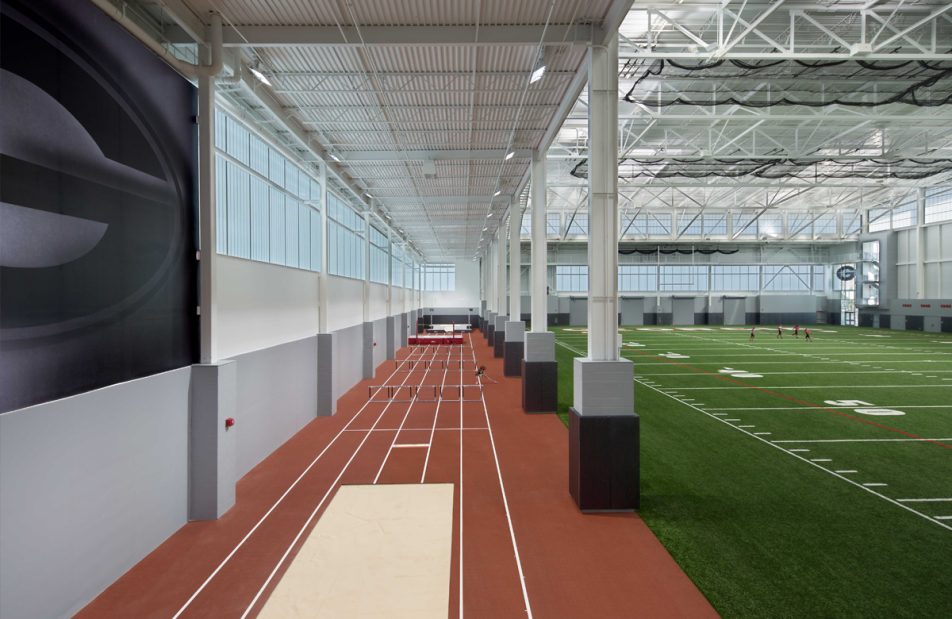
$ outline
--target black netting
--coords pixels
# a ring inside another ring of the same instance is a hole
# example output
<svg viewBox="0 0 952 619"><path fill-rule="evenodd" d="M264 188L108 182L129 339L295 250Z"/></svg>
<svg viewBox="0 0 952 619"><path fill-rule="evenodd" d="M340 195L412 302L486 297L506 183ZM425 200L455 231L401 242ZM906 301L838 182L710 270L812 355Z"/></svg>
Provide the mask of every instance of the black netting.
<svg viewBox="0 0 952 619"><path fill-rule="evenodd" d="M618 175L619 179L652 178L667 178L750 177L770 179L795 178L807 180L855 178L914 180L952 171L952 160L886 159L870 158L852 159L840 159L832 158L823 160L782 158L771 159L721 158L669 158L665 160L628 158L620 161ZM588 178L588 159L583 159L573 169L571 174L578 178Z"/></svg>
<svg viewBox="0 0 952 619"><path fill-rule="evenodd" d="M621 78L636 79L624 100L655 108L676 105L708 106L717 105L735 105L758 108L782 105L821 107L835 104L856 107L870 107L894 103L902 103L925 107L944 105L952 102L952 63L920 60L894 61L877 60L808 61L787 59L763 61L725 60L696 63L658 59L654 60L630 60L621 71ZM670 85L658 84L652 77L662 79ZM752 80L761 80L761 86L752 86Z"/></svg>
<svg viewBox="0 0 952 619"><path fill-rule="evenodd" d="M624 255L640 254L645 255L663 254L666 255L678 254L683 255L690 255L696 253L705 255L720 254L733 254L738 252L738 249L710 248L705 249L699 248L670 248L655 247L651 248L641 248L619 249L618 253Z"/></svg>

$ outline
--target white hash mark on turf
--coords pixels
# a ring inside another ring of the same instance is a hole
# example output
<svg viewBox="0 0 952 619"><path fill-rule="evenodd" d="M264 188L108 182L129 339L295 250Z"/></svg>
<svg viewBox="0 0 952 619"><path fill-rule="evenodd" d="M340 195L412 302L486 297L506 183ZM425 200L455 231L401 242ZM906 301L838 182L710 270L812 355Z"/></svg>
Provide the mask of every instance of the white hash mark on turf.
<svg viewBox="0 0 952 619"><path fill-rule="evenodd" d="M862 485L866 487L883 487L889 485L885 483L875 482L869 482L867 483L863 483Z"/></svg>
<svg viewBox="0 0 952 619"><path fill-rule="evenodd" d="M856 473L859 471L855 470L836 470L835 473L840 474L851 474Z"/></svg>

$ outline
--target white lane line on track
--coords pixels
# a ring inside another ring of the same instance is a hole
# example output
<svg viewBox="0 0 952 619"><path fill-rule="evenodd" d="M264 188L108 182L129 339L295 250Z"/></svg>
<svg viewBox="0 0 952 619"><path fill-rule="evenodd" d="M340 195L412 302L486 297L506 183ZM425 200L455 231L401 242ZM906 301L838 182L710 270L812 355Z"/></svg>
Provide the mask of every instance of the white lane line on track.
<svg viewBox="0 0 952 619"><path fill-rule="evenodd" d="M490 442L493 454L501 493L514 554L525 606L525 611L528 619L532 619L533 615L526 585L525 577L519 552L504 484L501 472L501 468L496 448L487 406L484 394L480 387L480 398L482 405L485 419L489 433ZM469 342L474 362L476 362L475 351L470 337ZM481 378L477 378L477 384L481 384ZM462 618L462 609L460 615Z"/></svg>
<svg viewBox="0 0 952 619"><path fill-rule="evenodd" d="M345 473L371 435L371 432L367 432L320 500L281 557L241 616L241 619L248 617L254 607L297 543L311 524L326 500L335 489ZM375 420L370 430L375 428L391 405L393 400L387 402L383 409ZM412 372L407 372L400 386L405 385Z"/></svg>
<svg viewBox="0 0 952 619"><path fill-rule="evenodd" d="M440 392L435 411L427 451L425 458L423 469L421 474L420 483L424 483L428 468L428 464L432 450L432 446L437 428L438 417L442 403L442 391L449 372L448 366L444 372L443 381L440 386ZM462 431L463 429L462 421L458 429ZM460 368L462 374L462 360L461 358Z"/></svg>
<svg viewBox="0 0 952 619"><path fill-rule="evenodd" d="M178 611L173 615L173 619L177 619L229 561L259 527L271 514L301 480L336 441L349 427L373 400L373 396L380 392L384 386L393 378L408 361L416 359L408 357L398 364L384 382L368 399L340 431L309 464L230 552L188 599Z"/></svg>
<svg viewBox="0 0 952 619"><path fill-rule="evenodd" d="M397 431L394 435L390 446L383 460L373 481L373 485L377 483L393 450L397 440L406 423L410 413L418 399L419 388L410 401ZM432 368L432 364L428 364L421 379L418 387L423 385ZM444 381L449 368L449 355L444 364ZM442 398L442 391L438 397Z"/></svg>

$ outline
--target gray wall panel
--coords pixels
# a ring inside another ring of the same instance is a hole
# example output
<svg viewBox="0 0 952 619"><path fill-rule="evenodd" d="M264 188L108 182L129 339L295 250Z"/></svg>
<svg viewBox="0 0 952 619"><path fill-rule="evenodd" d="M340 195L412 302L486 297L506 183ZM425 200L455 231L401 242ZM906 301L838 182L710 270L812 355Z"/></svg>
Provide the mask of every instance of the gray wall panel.
<svg viewBox="0 0 952 619"><path fill-rule="evenodd" d="M376 344L374 348L374 367L375 369L386 360L386 319L384 318L373 322L374 340Z"/></svg>
<svg viewBox="0 0 952 619"><path fill-rule="evenodd" d="M6 619L71 616L186 522L188 498L188 417L190 368L183 368L0 415L0 616Z"/></svg>
<svg viewBox="0 0 952 619"><path fill-rule="evenodd" d="M363 336L362 325L357 325L333 332L334 340L334 396L335 402L342 395L362 380L362 346Z"/></svg>
<svg viewBox="0 0 952 619"><path fill-rule="evenodd" d="M235 430L238 438L237 475L239 479L303 427L317 415L317 337L312 337L237 356L237 409Z"/></svg>

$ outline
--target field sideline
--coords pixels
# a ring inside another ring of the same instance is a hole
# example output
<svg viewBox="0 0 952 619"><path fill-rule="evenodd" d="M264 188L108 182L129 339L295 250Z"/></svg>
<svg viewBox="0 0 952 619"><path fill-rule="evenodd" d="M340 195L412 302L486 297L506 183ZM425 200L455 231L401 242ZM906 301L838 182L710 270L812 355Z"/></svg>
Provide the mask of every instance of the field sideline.
<svg viewBox="0 0 952 619"><path fill-rule="evenodd" d="M815 325L810 343L786 330L782 339L776 338L776 328L758 327L756 339L749 340L749 327L622 327L622 355L635 362L636 409L642 421L642 517L723 616L952 616L952 399L952 338L939 334ZM571 360L587 350L585 329L556 328L560 381L560 413L571 404Z"/></svg>

